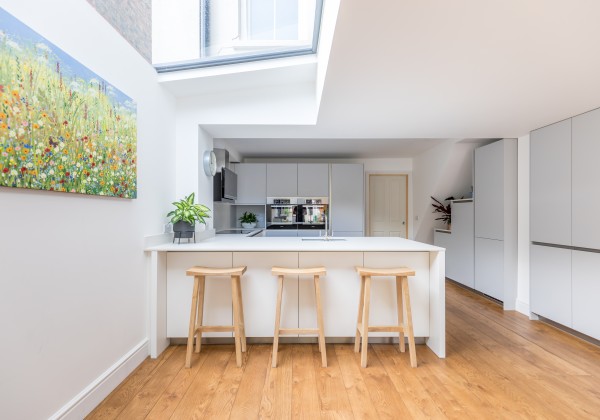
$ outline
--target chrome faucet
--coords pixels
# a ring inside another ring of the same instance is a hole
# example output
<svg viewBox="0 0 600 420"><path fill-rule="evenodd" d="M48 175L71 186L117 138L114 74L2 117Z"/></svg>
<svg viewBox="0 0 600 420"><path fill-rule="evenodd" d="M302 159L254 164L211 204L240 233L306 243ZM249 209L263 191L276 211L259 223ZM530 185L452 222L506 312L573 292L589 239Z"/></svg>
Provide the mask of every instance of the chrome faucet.
<svg viewBox="0 0 600 420"><path fill-rule="evenodd" d="M329 222L328 215L324 215L325 221L325 236L322 238L325 240L329 240L333 237L332 233L330 236L329 229Z"/></svg>

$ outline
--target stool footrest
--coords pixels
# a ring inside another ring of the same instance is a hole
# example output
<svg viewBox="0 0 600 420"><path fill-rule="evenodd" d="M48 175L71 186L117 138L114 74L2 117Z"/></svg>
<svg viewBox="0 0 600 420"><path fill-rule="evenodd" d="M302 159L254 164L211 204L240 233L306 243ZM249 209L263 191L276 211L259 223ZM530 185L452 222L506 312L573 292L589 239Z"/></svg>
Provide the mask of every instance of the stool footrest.
<svg viewBox="0 0 600 420"><path fill-rule="evenodd" d="M196 328L195 332L232 332L235 330L235 326L201 326Z"/></svg>
<svg viewBox="0 0 600 420"><path fill-rule="evenodd" d="M315 334L319 332L318 328L305 329L307 328L280 328L279 331L279 335L290 334Z"/></svg>
<svg viewBox="0 0 600 420"><path fill-rule="evenodd" d="M369 326L368 329L369 332L405 332L405 328L402 326Z"/></svg>

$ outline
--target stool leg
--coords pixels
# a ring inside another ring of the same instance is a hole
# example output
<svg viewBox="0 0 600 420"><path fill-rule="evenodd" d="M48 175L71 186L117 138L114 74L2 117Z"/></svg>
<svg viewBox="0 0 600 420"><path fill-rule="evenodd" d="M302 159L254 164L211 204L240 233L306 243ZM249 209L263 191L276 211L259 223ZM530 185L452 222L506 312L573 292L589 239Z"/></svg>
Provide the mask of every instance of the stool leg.
<svg viewBox="0 0 600 420"><path fill-rule="evenodd" d="M282 298L283 286L283 282L284 278L281 274L278 277L278 296L277 298L276 309L275 326L273 348L272 365L273 369L277 367L277 358L279 338L280 325L281 309Z"/></svg>
<svg viewBox="0 0 600 420"><path fill-rule="evenodd" d="M199 279L198 275L194 277L194 282L192 298L191 310L189 326L188 339L186 353L186 360L185 364L186 368L191 368L191 359L193 347L193 339L195 334L195 330L197 311L198 295Z"/></svg>
<svg viewBox="0 0 600 420"><path fill-rule="evenodd" d="M201 327L203 323L203 307L205 291L205 277L200 275L199 280L198 297L196 329L197 332L196 337L196 345L195 352L199 353L201 349L201 345L202 333Z"/></svg>
<svg viewBox="0 0 600 420"><path fill-rule="evenodd" d="M233 307L233 317L235 342L236 360L237 366L241 367L242 363L241 344L240 320L239 305L238 285L237 281L236 276L231 276L232 295Z"/></svg>
<svg viewBox="0 0 600 420"><path fill-rule="evenodd" d="M363 332L362 340L361 359L361 366L366 369L367 365L368 338L369 313L370 297L371 277L366 275L365 280L364 302L363 307L363 326L362 324Z"/></svg>
<svg viewBox="0 0 600 420"><path fill-rule="evenodd" d="M404 306L406 312L405 325L405 330L408 336L410 359L412 367L417 367L416 351L413 330L412 318L410 301L408 279L405 275L402 279L402 294Z"/></svg>
<svg viewBox="0 0 600 420"><path fill-rule="evenodd" d="M365 278L362 276L360 276L360 291L358 311L357 320L357 325L355 339L355 343L354 352L359 352L360 346L360 341L361 333L359 329L359 325L363 323L363 318L362 320L363 312L364 298L365 282Z"/></svg>
<svg viewBox="0 0 600 420"><path fill-rule="evenodd" d="M396 279L397 304L398 326L404 326L403 317L404 307L402 299L402 284L401 277L397 276ZM399 332L399 346L400 352L405 352L405 341L404 330Z"/></svg>
<svg viewBox="0 0 600 420"><path fill-rule="evenodd" d="M241 277L238 276L237 279L238 303L239 302L240 325L241 333L241 340L242 352L246 352L247 346L245 330L245 324L243 307L243 303L241 287Z"/></svg>
<svg viewBox="0 0 600 420"><path fill-rule="evenodd" d="M322 311L322 307L319 277L318 275L314 275L314 281L315 291L317 311L317 317L319 333L319 345L321 354L322 362L322 367L327 367L326 346L324 334L324 329Z"/></svg>

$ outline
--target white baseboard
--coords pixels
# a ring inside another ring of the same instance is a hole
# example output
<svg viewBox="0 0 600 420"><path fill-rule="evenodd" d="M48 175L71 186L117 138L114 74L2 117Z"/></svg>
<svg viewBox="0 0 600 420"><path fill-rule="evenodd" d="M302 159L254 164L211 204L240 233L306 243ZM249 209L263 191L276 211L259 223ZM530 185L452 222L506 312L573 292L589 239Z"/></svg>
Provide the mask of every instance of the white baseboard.
<svg viewBox="0 0 600 420"><path fill-rule="evenodd" d="M107 396L138 366L145 360L149 353L149 340L146 338L132 349L108 369L53 415L49 418L52 420L59 419L69 420L82 419L88 414Z"/></svg>
<svg viewBox="0 0 600 420"><path fill-rule="evenodd" d="M529 304L519 300L517 300L516 303L516 311L517 311L527 316L530 316L530 308Z"/></svg>

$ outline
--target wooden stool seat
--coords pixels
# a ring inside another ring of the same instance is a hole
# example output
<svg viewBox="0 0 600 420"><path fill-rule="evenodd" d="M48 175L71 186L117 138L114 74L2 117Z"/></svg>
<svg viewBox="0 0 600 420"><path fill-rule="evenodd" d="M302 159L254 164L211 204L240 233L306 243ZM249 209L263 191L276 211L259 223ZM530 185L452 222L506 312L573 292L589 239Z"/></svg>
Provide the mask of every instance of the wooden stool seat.
<svg viewBox="0 0 600 420"><path fill-rule="evenodd" d="M246 351L246 340L241 288L241 277L247 270L247 266L228 268L217 268L196 266L186 270L186 275L190 276L194 276L194 283L187 347L185 367L190 368L194 337L196 338L196 347L195 352L199 354L201 347L202 332L234 332L235 338L236 360L238 368L242 366L242 357L241 353ZM206 276L225 276L231 278L232 290L232 296L234 319L234 324L225 326L208 326L202 324L203 318L204 293L205 289L205 280Z"/></svg>
<svg viewBox="0 0 600 420"><path fill-rule="evenodd" d="M273 368L277 367L277 357L279 340L279 336L283 334L318 334L319 349L321 353L322 363L322 367L327 367L326 348L324 334L319 277L326 275L326 271L325 267L319 266L320 267L303 268L272 267L272 274L278 276L278 294L276 306L276 313L274 337L272 363ZM283 283L285 275L312 275L314 280L316 304L318 328L280 328L281 310L283 287Z"/></svg>
<svg viewBox="0 0 600 420"><path fill-rule="evenodd" d="M378 268L356 267L356 270L361 279L361 284L355 342L355 352L361 351L361 367L367 367L368 336L369 332L399 332L399 345L401 353L405 351L404 333L408 338L411 367L417 367L417 363L409 292L408 277L415 275L415 271L407 267L389 268ZM396 286L398 321L398 325L384 326L379 326L369 325L369 315L370 297L371 277L390 276L396 277ZM361 343L362 336L362 349L360 349Z"/></svg>

